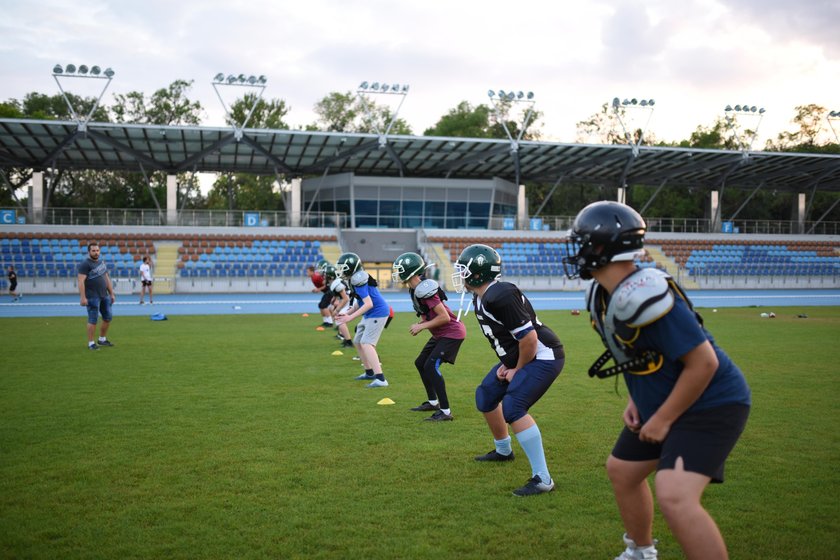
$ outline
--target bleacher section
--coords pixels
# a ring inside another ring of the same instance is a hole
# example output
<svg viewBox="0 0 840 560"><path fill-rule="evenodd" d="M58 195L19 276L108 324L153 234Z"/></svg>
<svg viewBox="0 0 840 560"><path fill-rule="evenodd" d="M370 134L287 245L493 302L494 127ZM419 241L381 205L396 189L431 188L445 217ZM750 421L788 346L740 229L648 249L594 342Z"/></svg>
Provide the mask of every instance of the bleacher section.
<svg viewBox="0 0 840 560"><path fill-rule="evenodd" d="M178 265L180 277L258 277L301 276L308 265L313 265L323 257L320 240L259 239L251 240L223 240L202 238L187 240L179 250L181 261Z"/></svg>
<svg viewBox="0 0 840 560"><path fill-rule="evenodd" d="M814 241L785 243L786 242L724 242L719 241L678 241L662 242L662 251L693 276L832 276L840 274L840 257L834 243Z"/></svg>
<svg viewBox="0 0 840 560"><path fill-rule="evenodd" d="M110 268L110 275L115 278L136 277L140 259L146 255L153 255L155 251L153 243L148 240L128 239L124 236L75 236L58 234L50 237L0 237L0 257L4 270L13 265L19 277L56 278L75 278L77 265L87 254L87 243L96 239L100 244L102 258L108 261Z"/></svg>

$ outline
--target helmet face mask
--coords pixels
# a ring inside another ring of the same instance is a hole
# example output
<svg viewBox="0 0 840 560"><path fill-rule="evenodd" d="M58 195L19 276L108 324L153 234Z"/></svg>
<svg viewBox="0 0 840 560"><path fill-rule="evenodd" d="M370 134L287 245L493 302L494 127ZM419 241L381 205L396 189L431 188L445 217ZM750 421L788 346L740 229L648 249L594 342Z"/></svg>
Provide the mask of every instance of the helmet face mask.
<svg viewBox="0 0 840 560"><path fill-rule="evenodd" d="M497 251L487 245L475 244L465 248L453 266L454 270L452 281L455 291L459 293L464 293L465 289L479 287L499 278L501 271L501 258Z"/></svg>
<svg viewBox="0 0 840 560"><path fill-rule="evenodd" d="M563 260L564 271L570 279L579 278L586 280L592 279L592 271L602 268L612 262L631 261L645 253L643 247L646 224L640 215L631 207L617 202L601 201L589 205L580 211L576 217L566 245L568 254Z"/></svg>
<svg viewBox="0 0 840 560"><path fill-rule="evenodd" d="M328 285L337 278L336 270L334 266L329 264L326 264L323 269L324 277Z"/></svg>
<svg viewBox="0 0 840 560"><path fill-rule="evenodd" d="M408 282L412 277L421 275L426 268L425 262L419 254L412 252L407 252L396 258L392 266L392 279L395 284Z"/></svg>
<svg viewBox="0 0 840 560"><path fill-rule="evenodd" d="M351 252L343 253L338 259L335 264L336 274L340 277L348 279L356 272L361 269L361 262L359 256Z"/></svg>

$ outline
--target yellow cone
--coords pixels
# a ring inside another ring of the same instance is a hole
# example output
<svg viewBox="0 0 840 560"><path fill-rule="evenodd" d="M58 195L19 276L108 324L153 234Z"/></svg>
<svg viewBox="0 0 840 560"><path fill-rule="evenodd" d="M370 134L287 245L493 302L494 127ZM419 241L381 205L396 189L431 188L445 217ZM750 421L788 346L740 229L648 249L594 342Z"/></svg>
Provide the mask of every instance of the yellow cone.
<svg viewBox="0 0 840 560"><path fill-rule="evenodd" d="M387 397L382 399L376 404L381 405L394 405L395 403L394 401Z"/></svg>
<svg viewBox="0 0 840 560"><path fill-rule="evenodd" d="M335 356L339 356L343 355L343 352L339 351L341 350L337 350L333 352L332 353L331 355Z"/></svg>

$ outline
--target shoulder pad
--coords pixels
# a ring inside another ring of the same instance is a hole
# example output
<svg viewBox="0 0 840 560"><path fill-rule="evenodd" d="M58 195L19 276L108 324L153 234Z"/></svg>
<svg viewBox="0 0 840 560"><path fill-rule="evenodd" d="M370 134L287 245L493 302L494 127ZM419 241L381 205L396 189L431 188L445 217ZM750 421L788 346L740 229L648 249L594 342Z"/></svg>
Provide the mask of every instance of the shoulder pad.
<svg viewBox="0 0 840 560"><path fill-rule="evenodd" d="M351 283L355 286L361 286L367 284L369 278L369 274L363 270L360 270L353 274L351 278Z"/></svg>
<svg viewBox="0 0 840 560"><path fill-rule="evenodd" d="M340 287L344 288L344 285L341 279L334 279L330 286L330 290L335 291L342 291L337 289Z"/></svg>
<svg viewBox="0 0 840 560"><path fill-rule="evenodd" d="M431 297L436 294L439 288L439 284L435 281L431 279L427 279L420 282L415 289L415 294L417 298L421 299L425 299Z"/></svg>
<svg viewBox="0 0 840 560"><path fill-rule="evenodd" d="M612 297L615 311L615 318L633 328L641 327L654 322L669 312L674 305L674 296L669 284L669 275L657 269L647 268L634 273L620 283Z"/></svg>

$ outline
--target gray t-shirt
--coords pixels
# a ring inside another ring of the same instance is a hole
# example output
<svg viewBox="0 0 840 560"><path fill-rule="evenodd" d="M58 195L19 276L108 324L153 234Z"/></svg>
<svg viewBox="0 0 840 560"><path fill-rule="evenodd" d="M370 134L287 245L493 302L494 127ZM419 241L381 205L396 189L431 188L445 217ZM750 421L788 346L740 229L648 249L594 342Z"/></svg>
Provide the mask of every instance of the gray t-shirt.
<svg viewBox="0 0 840 560"><path fill-rule="evenodd" d="M104 298L110 295L107 288L106 278L107 268L105 263L101 258L95 261L88 257L78 264L77 269L77 274L86 275L85 284L85 296L87 299L94 297Z"/></svg>

